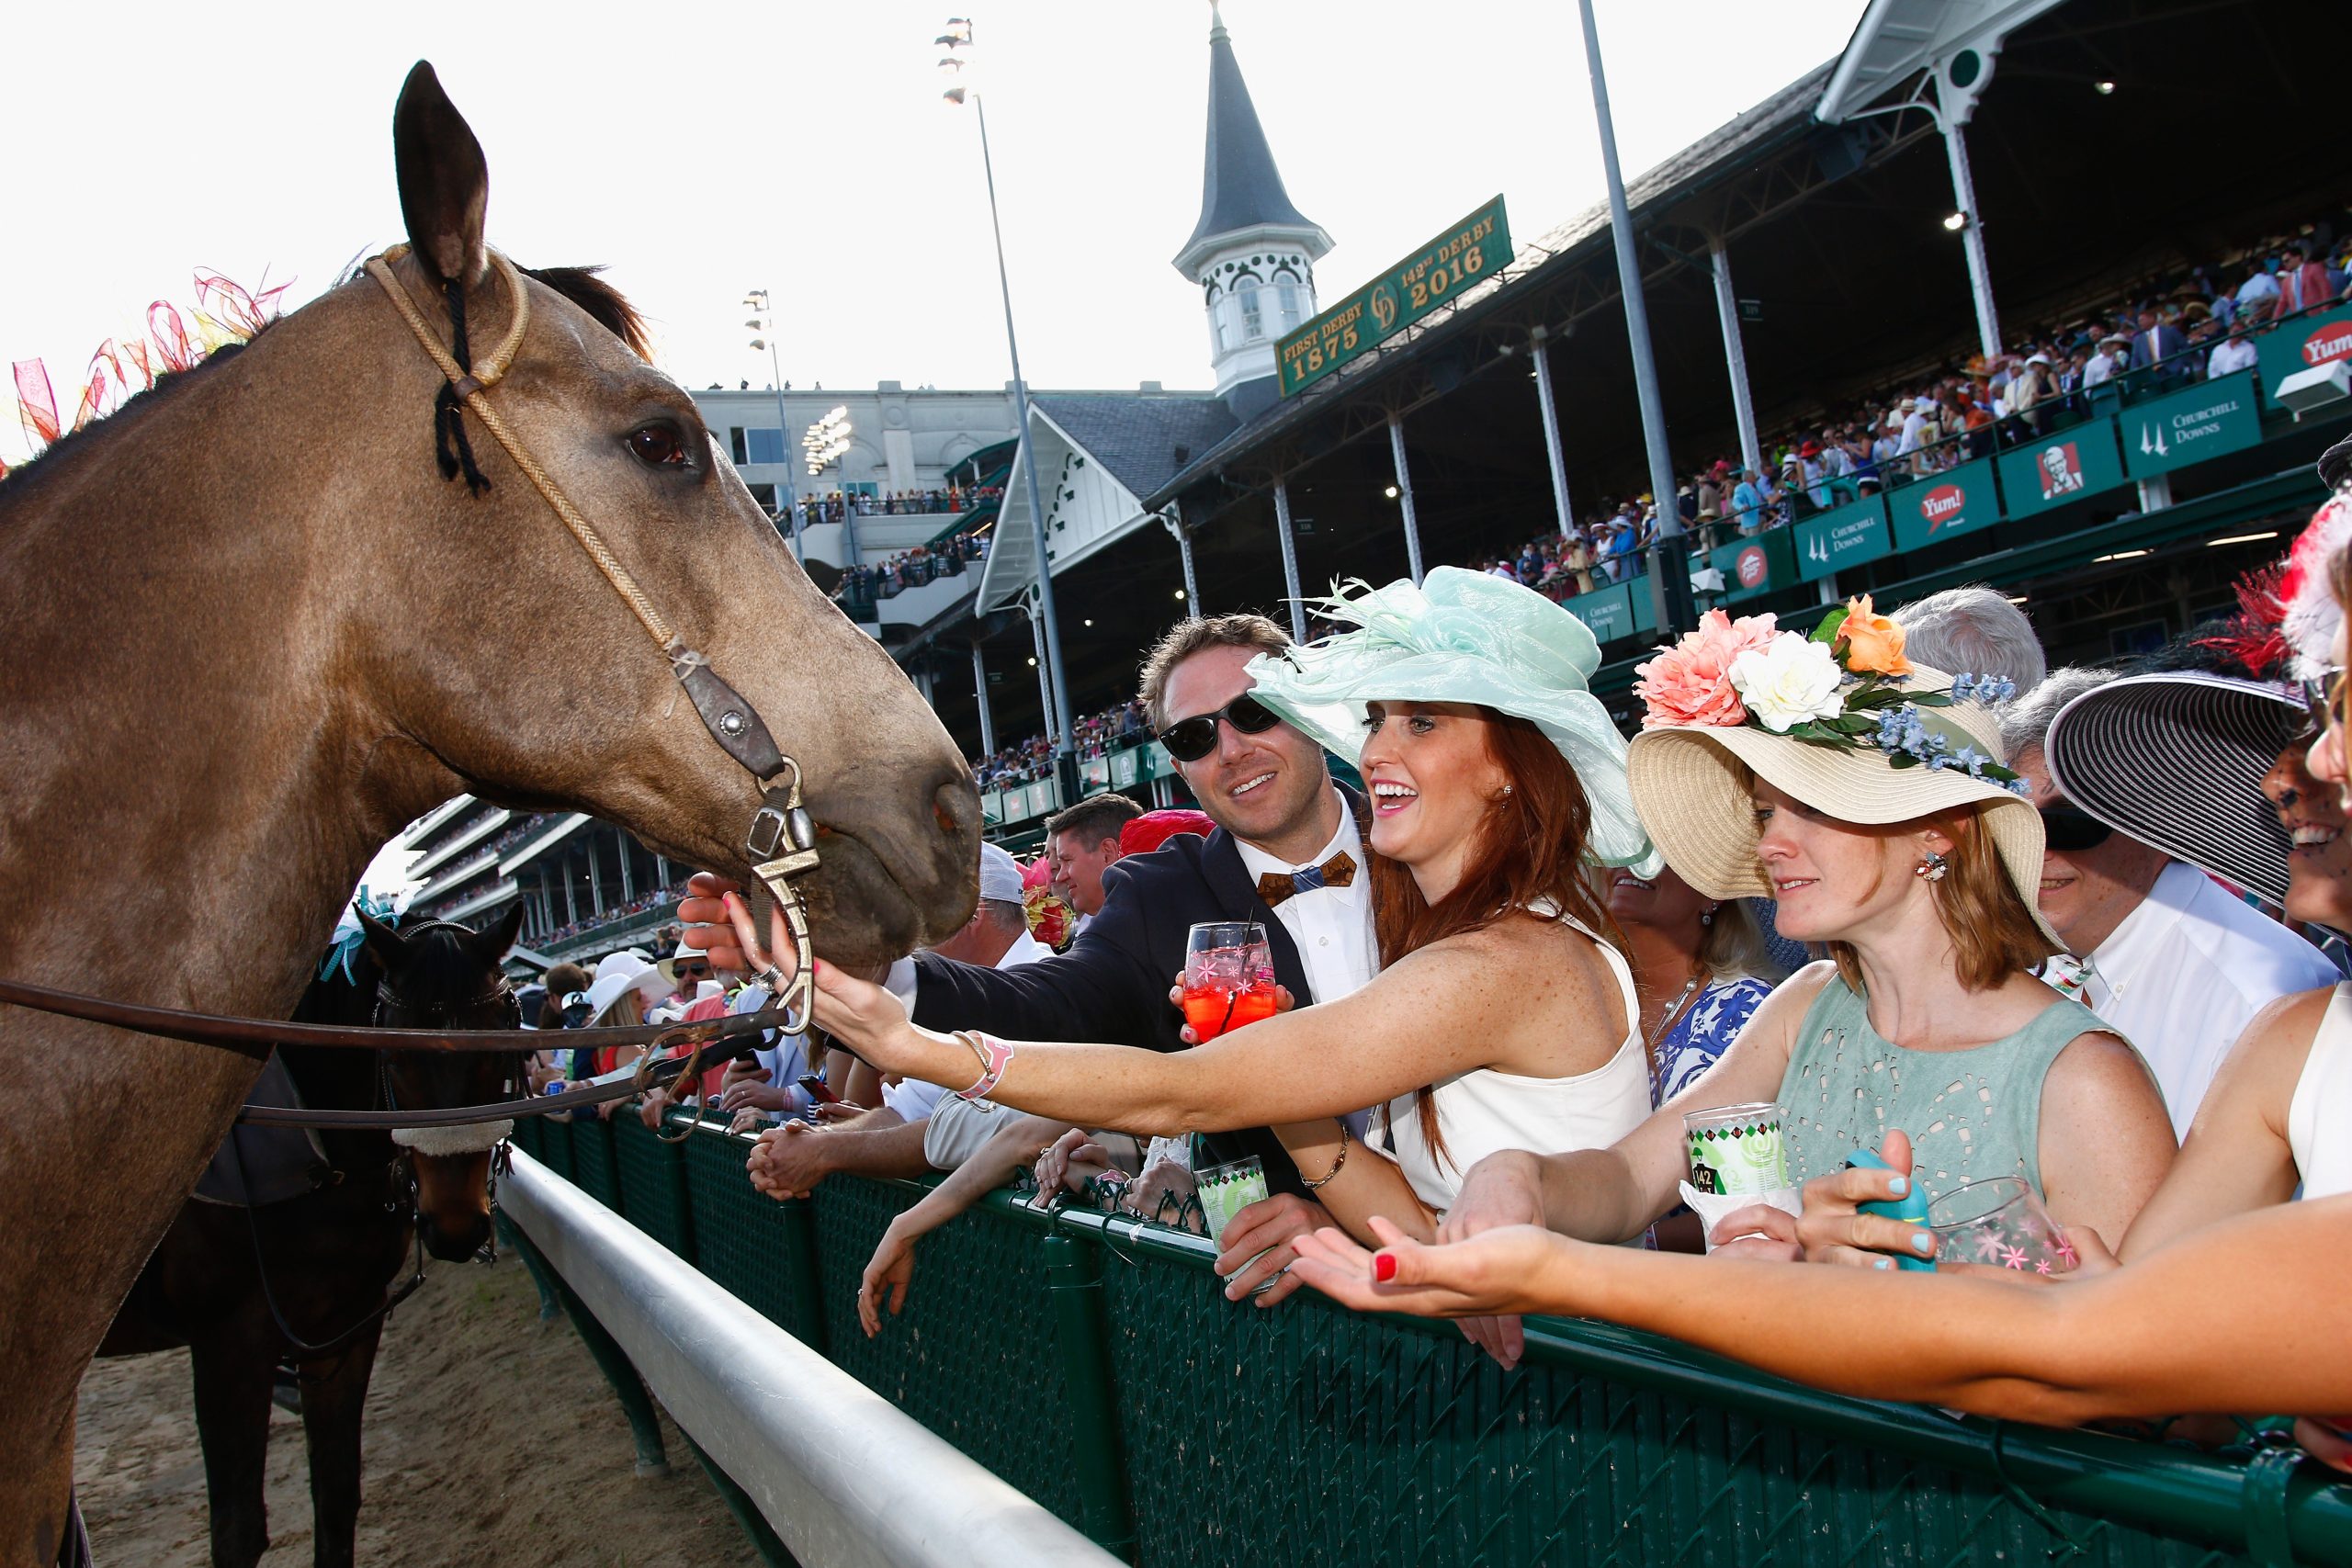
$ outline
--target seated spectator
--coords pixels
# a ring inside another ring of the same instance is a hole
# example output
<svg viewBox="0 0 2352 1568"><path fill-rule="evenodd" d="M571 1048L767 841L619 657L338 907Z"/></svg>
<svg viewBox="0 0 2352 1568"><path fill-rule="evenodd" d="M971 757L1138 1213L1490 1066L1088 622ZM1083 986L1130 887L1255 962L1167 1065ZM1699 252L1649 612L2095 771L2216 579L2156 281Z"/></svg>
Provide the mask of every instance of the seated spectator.
<svg viewBox="0 0 2352 1568"><path fill-rule="evenodd" d="M2221 1061L2256 1013L2285 994L2332 985L2336 973L2314 947L2232 895L2202 872L2114 830L2070 805L2051 782L2042 751L2052 718L2070 702L2114 679L2112 672L2071 668L2055 672L2001 716L2002 739L2017 772L2030 783L2049 840L2040 881L2039 909L2076 962L2053 964L2051 975L2135 1045L2156 1076L2177 1133L2186 1135Z"/></svg>

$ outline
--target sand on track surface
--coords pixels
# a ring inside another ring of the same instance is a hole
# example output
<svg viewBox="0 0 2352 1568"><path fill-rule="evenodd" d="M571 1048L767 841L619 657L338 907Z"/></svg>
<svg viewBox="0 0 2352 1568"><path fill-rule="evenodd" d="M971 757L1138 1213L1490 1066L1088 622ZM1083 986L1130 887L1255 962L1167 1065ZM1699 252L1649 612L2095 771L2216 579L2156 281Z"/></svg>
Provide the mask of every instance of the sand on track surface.
<svg viewBox="0 0 2352 1568"><path fill-rule="evenodd" d="M634 1445L620 1407L568 1321L539 1322L537 1295L519 1259L508 1253L495 1266L440 1264L387 1325L368 1404L357 1562L371 1568L447 1568L447 1564L579 1565L589 1568L756 1564L756 1557L677 1430L663 1417L672 1473L657 1480L633 1477ZM75 1479L99 1568L207 1568L209 1557L204 1471L194 1421L188 1357L184 1350L96 1361L81 1385ZM271 1542L263 1568L307 1568L313 1559L308 1469L300 1418L274 1407L266 1485Z"/></svg>

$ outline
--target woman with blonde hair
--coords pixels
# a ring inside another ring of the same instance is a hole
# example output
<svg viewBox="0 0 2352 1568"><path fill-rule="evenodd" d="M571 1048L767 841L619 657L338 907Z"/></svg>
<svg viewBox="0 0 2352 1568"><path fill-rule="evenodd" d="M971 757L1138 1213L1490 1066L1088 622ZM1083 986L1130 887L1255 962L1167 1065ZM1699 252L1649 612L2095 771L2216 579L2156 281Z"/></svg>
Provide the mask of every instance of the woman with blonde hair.
<svg viewBox="0 0 2352 1568"><path fill-rule="evenodd" d="M1500 1224L1538 1224L1593 1242L1629 1241L1676 1204L1688 1167L1683 1121L1688 1111L1779 1101L1792 1190L1873 1149L1929 1198L1992 1176L2022 1176L2059 1220L2120 1235L2177 1152L2159 1090L2136 1053L2080 1005L2062 999L2030 971L2060 945L2035 910L2043 843L2041 819L2004 763L1991 700L2007 694L1997 677L1946 676L1904 658L1901 629L1862 598L1810 637L1779 630L1770 615L1734 621L1720 612L1641 669L1647 725L1630 745L1629 774L1640 817L1676 871L1708 897L1773 897L1781 934L1832 952L1778 987L1716 1065L1614 1146L1550 1155L1500 1152L1469 1173L1438 1235L1453 1240ZM1793 1190L1715 1218L1710 1240L1777 1258L1802 1258ZM1853 1205L1817 1190L1808 1224L1850 1231ZM1515 1326L1506 1325L1496 1353L1515 1361Z"/></svg>

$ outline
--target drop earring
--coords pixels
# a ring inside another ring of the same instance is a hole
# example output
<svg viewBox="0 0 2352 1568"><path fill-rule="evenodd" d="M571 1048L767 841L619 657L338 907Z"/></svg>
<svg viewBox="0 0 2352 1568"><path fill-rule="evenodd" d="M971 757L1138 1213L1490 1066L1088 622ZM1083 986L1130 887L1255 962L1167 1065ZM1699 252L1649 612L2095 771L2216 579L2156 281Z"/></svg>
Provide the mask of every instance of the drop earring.
<svg viewBox="0 0 2352 1568"><path fill-rule="evenodd" d="M1716 908L1720 906L1710 905L1702 912L1701 922L1702 929L1707 929L1713 926Z"/></svg>
<svg viewBox="0 0 2352 1568"><path fill-rule="evenodd" d="M1915 868L1915 875L1929 882L1940 882L1944 877L1948 868L1947 858L1942 852L1929 851Z"/></svg>

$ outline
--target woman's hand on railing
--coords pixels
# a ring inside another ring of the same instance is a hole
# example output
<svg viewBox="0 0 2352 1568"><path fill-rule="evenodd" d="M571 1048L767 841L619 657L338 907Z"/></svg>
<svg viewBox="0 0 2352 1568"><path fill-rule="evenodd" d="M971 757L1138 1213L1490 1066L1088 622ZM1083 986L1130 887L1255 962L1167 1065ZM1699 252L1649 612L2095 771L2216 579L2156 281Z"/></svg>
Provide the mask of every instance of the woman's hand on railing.
<svg viewBox="0 0 2352 1568"><path fill-rule="evenodd" d="M1466 1175L1453 1207L1438 1221L1437 1235L1440 1245L1465 1242L1493 1230L1519 1226L1545 1227L1540 1176L1533 1167L1534 1156L1514 1151L1476 1162ZM1517 1365L1524 1350L1523 1326L1516 1315L1464 1317L1459 1325L1465 1337L1508 1370Z"/></svg>
<svg viewBox="0 0 2352 1568"><path fill-rule="evenodd" d="M865 1270L855 1301L861 1325L868 1338L877 1336L881 1326L880 1313L886 1299L892 1316L900 1314L911 1285L915 1235L896 1219L883 1235Z"/></svg>
<svg viewBox="0 0 2352 1568"><path fill-rule="evenodd" d="M1106 1168L1112 1164L1109 1155L1086 1130L1074 1127L1040 1151L1032 1169L1041 1199L1061 1190L1074 1162L1089 1161ZM1072 1190L1082 1189L1082 1179Z"/></svg>
<svg viewBox="0 0 2352 1568"><path fill-rule="evenodd" d="M1485 1232L1473 1240L1431 1246L1422 1245L1383 1218L1369 1222L1384 1244L1377 1253L1365 1249L1341 1230L1327 1228L1296 1238L1293 1274L1351 1309L1461 1318L1511 1311L1525 1300L1525 1285L1555 1263L1562 1249L1578 1245L1535 1225L1515 1225Z"/></svg>

